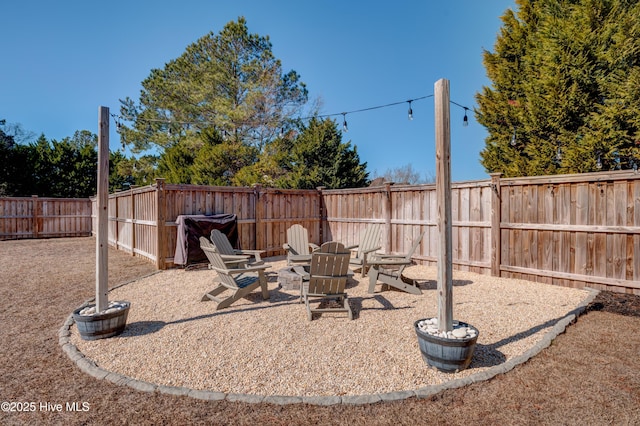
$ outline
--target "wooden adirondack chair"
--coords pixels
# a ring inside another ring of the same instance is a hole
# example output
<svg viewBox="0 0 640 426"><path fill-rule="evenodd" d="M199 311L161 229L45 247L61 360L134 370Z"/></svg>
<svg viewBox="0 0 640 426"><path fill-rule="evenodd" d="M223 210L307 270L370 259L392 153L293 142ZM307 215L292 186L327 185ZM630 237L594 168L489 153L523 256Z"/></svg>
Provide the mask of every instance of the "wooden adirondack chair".
<svg viewBox="0 0 640 426"><path fill-rule="evenodd" d="M351 265L355 266L355 269L361 268L361 277L365 277L369 268L369 264L368 259L370 255L381 248L379 244L381 233L381 227L379 223L374 223L368 225L361 235L359 244L347 247L345 248L352 251L356 254L350 260Z"/></svg>
<svg viewBox="0 0 640 426"><path fill-rule="evenodd" d="M231 244L226 235L219 230L215 229L210 233L211 241L227 266L232 267L240 267L248 265L255 266L265 264L260 255L265 251L257 250L242 250L234 249ZM253 262L250 261L251 257L255 258Z"/></svg>
<svg viewBox="0 0 640 426"><path fill-rule="evenodd" d="M369 279L370 281L368 291L370 293L374 293L377 281L381 281L382 283L416 295L422 294L419 287L407 283L402 280L402 273L405 267L412 264L411 258L419 245L426 231L423 231L418 238L414 240L413 244L409 252L404 255L392 255L378 254L370 258L371 269L369 271Z"/></svg>
<svg viewBox="0 0 640 426"><path fill-rule="evenodd" d="M283 244L283 248L287 251L287 264L290 265L299 264L308 265L311 260L311 253L319 248L317 245L309 242L307 229L298 224L294 224L287 231L287 243Z"/></svg>
<svg viewBox="0 0 640 426"><path fill-rule="evenodd" d="M271 266L260 265L234 269L229 269L211 242L206 237L200 237L200 245L210 262L209 269L214 269L217 273L217 278L218 286L203 296L201 300L206 301L211 300L217 303L215 310L219 310L227 307L238 300L244 297L258 287L261 287L263 299L268 300L269 296L266 277L264 271ZM231 291L230 295L224 298L217 296L226 291Z"/></svg>
<svg viewBox="0 0 640 426"><path fill-rule="evenodd" d="M349 319L353 319L353 314L349 305L345 291L346 282L348 277L350 252L344 248L343 244L336 242L329 242L323 244L318 251L313 252L310 267L308 287L303 286L303 296L307 312L308 321L312 321L313 317L313 313L332 312L344 312L348 313ZM312 297L314 300L321 299L337 300L342 306L337 307L313 308L309 305Z"/></svg>

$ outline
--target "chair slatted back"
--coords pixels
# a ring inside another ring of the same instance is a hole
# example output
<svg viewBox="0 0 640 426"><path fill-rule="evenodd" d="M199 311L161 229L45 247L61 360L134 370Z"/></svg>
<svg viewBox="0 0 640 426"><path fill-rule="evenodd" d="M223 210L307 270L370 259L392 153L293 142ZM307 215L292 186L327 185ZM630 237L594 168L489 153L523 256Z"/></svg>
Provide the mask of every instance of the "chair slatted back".
<svg viewBox="0 0 640 426"><path fill-rule="evenodd" d="M423 231L419 236L419 237L415 239L412 246L410 250L405 257L408 260L410 260L412 256L413 256L423 237L426 232L427 231Z"/></svg>
<svg viewBox="0 0 640 426"><path fill-rule="evenodd" d="M298 255L309 255L310 253L308 233L307 229L302 226L298 224L293 224L287 231L287 243L289 244L290 250L293 254Z"/></svg>
<svg viewBox="0 0 640 426"><path fill-rule="evenodd" d="M414 240L411 248L404 257L407 260L411 260L412 257L420 243L426 231L423 231L419 236L419 237ZM403 271L407 265L400 265L395 271L391 271L384 267L386 273L395 276L400 277Z"/></svg>
<svg viewBox="0 0 640 426"><path fill-rule="evenodd" d="M372 223L374 224L369 224L361 234L360 241L357 253L357 258L361 258L365 255L363 253L371 249L378 247L381 236L381 225L377 223Z"/></svg>
<svg viewBox="0 0 640 426"><path fill-rule="evenodd" d="M226 235L219 230L215 229L211 233L211 240L213 244L220 254L225 255L235 255L235 250L232 246Z"/></svg>
<svg viewBox="0 0 640 426"><path fill-rule="evenodd" d="M337 294L344 293L349 267L350 252L345 249L343 244L336 242L330 242L322 245L320 249L312 254L308 292L310 294Z"/></svg>
<svg viewBox="0 0 640 426"><path fill-rule="evenodd" d="M205 237L201 237L199 238L201 248L207 257L211 265L221 270L228 270L227 266L213 244ZM239 288L233 276L229 274L219 271L215 271L219 273L218 274L221 284L228 288Z"/></svg>

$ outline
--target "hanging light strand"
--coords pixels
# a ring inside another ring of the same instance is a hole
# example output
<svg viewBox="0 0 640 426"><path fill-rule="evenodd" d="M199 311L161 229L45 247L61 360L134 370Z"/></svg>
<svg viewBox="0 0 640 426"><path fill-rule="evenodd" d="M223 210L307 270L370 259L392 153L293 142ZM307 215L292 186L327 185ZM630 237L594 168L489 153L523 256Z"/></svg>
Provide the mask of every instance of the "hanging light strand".
<svg viewBox="0 0 640 426"><path fill-rule="evenodd" d="M324 114L299 118L302 120L309 120L313 118L326 118L338 116L343 116L343 131L348 131L346 119L346 115L370 111L378 109L386 108L406 103L409 103L408 114L408 119L413 120L413 114L412 103L418 101L433 97L435 95L427 95L403 101L395 102L364 108L336 113ZM206 120L192 121L182 121L170 119L150 118L142 118L138 117L137 120L144 122L183 125L187 126L192 125L214 125L215 123ZM469 108L451 100L450 103L464 109L463 126L468 126L468 118L467 113ZM134 121L132 120L127 120L123 117L115 114L111 114L119 131L121 127L121 121Z"/></svg>

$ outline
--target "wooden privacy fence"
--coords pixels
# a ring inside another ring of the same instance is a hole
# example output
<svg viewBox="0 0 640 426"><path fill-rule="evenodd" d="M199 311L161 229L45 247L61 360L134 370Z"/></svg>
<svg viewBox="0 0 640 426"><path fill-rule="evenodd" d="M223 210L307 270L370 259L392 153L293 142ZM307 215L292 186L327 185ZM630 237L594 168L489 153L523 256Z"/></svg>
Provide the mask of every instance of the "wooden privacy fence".
<svg viewBox="0 0 640 426"><path fill-rule="evenodd" d="M627 171L505 179L496 174L487 180L452 184L452 249L454 269L577 287L586 285L596 288L640 293L640 175ZM437 205L434 185L401 186L388 184L376 187L341 190L286 190L165 184L161 178L154 185L110 195L109 220L109 240L116 248L149 258L160 268L171 267L176 241L176 217L182 214L237 214L241 247L267 250L267 255L283 254L282 245L286 240L286 229L294 223L300 223L309 230L310 240L317 244L334 239L348 245L358 243L360 234L370 222L383 224L382 249L387 252L405 253L422 230L426 233L413 259L424 264L435 264L437 257Z"/></svg>
<svg viewBox="0 0 640 426"><path fill-rule="evenodd" d="M310 240L318 245L322 242L320 208L321 192L313 190L282 190L257 187L253 188L165 184L164 179L157 179L154 185L116 193L109 196L109 243L120 250L149 258L160 270L172 266L177 238L177 227L176 220L179 215L193 215L236 214L238 222L238 230L241 247L249 249L258 248L266 251L268 256L282 253L282 246L286 241L286 231L293 223L300 223L309 230Z"/></svg>
<svg viewBox="0 0 640 426"><path fill-rule="evenodd" d="M35 238L90 236L92 231L91 211L91 202L88 198L84 199L50 198L32 196L34 197L0 197L0 240Z"/></svg>

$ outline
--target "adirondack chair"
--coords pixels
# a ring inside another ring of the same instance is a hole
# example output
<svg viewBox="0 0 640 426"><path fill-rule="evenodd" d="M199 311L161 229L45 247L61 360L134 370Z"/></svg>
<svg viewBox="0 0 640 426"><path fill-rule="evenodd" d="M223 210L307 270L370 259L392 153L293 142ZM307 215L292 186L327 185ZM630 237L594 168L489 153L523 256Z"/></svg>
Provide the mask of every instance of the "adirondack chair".
<svg viewBox="0 0 640 426"><path fill-rule="evenodd" d="M271 266L250 266L242 268L230 269L224 262L221 256L210 241L204 237L200 237L200 245L210 262L209 268L217 272L217 278L218 286L203 296L201 301L213 301L217 303L215 310L219 310L227 307L238 300L244 297L258 287L261 287L263 299L268 299L269 297L265 270ZM219 297L224 291L230 291L230 295L226 297Z"/></svg>
<svg viewBox="0 0 640 426"><path fill-rule="evenodd" d="M346 282L348 277L350 252L344 248L343 244L336 242L330 242L322 244L318 251L313 252L310 267L308 287L303 286L303 296L307 312L308 321L312 321L313 317L313 313L332 312L344 312L348 313L349 319L353 319L353 314L348 302L345 290ZM326 299L335 300L342 306L319 308L321 307L312 308L310 304L313 297L314 301Z"/></svg>
<svg viewBox="0 0 640 426"><path fill-rule="evenodd" d="M350 264L356 267L355 269L361 268L361 277L365 277L369 268L369 264L368 259L370 255L381 248L379 244L381 233L381 227L379 223L374 223L368 225L361 235L359 244L346 247L346 249L353 251L356 255L350 259Z"/></svg>
<svg viewBox="0 0 640 426"><path fill-rule="evenodd" d="M294 224L287 231L287 243L283 244L283 248L287 251L287 263L289 266L297 264L308 265L311 260L311 253L319 248L317 245L309 242L307 229L298 224Z"/></svg>
<svg viewBox="0 0 640 426"><path fill-rule="evenodd" d="M257 250L242 250L234 249L231 244L226 235L219 230L213 229L210 236L211 241L227 266L232 267L242 267L248 264L251 266L256 266L264 264L261 255L265 251ZM251 257L255 258L253 262L250 261Z"/></svg>
<svg viewBox="0 0 640 426"><path fill-rule="evenodd" d="M370 258L371 269L369 271L369 279L370 281L368 291L370 293L374 293L377 282L380 281L385 284L410 293L418 295L423 293L418 286L406 283L402 279L402 273L406 266L412 264L411 258L419 245L424 235L425 231L423 231L418 238L414 240L413 244L409 252L403 255L392 255L378 254Z"/></svg>

